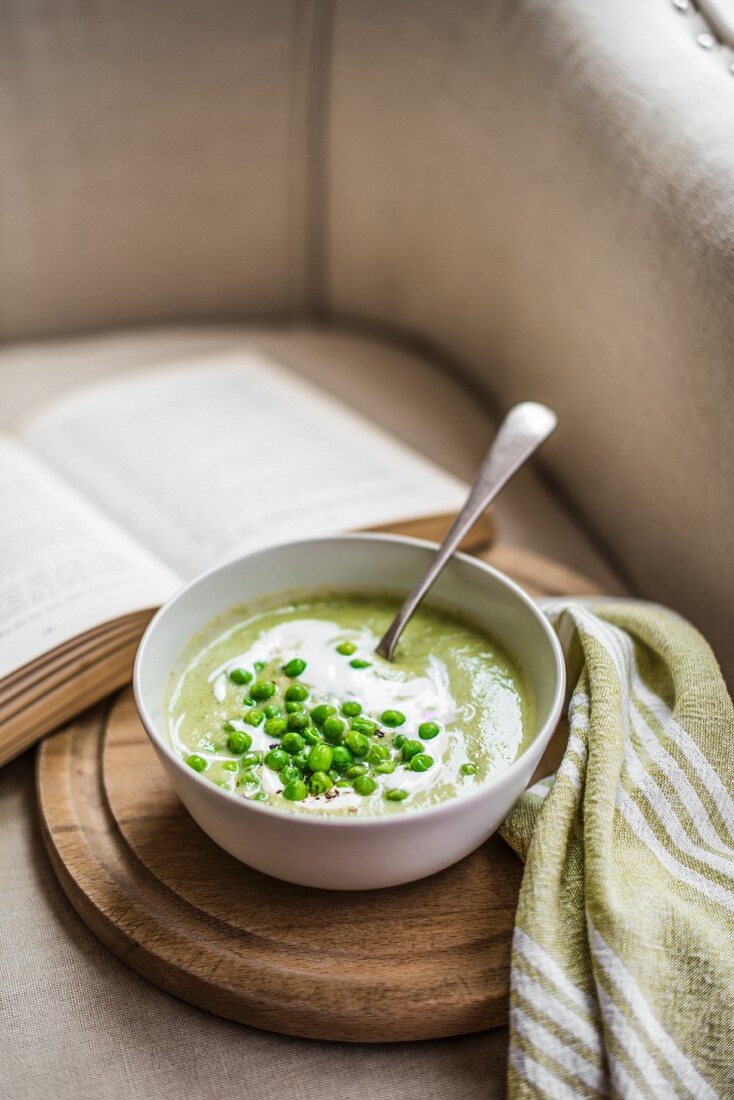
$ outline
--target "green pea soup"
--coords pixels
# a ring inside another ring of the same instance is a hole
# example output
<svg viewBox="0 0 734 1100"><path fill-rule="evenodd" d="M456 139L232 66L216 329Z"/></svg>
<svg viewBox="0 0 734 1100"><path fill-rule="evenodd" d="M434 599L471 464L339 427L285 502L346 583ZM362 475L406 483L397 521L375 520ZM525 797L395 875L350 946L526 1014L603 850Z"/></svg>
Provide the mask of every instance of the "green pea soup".
<svg viewBox="0 0 734 1100"><path fill-rule="evenodd" d="M386 596L358 593L302 595L276 606L236 607L213 622L188 643L171 677L166 700L169 736L175 752L203 777L238 796L302 813L375 815L410 812L470 793L480 784L509 766L531 741L534 725L533 692L518 662L481 629L443 609L423 605L409 622L392 663L376 656L375 646L398 610L399 602Z"/></svg>

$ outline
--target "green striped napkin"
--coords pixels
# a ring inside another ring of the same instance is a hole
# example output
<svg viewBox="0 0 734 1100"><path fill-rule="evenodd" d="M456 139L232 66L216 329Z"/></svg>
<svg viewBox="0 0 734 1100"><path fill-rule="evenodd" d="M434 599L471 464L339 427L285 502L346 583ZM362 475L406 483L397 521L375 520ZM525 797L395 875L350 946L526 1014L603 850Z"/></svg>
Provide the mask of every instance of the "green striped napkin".
<svg viewBox="0 0 734 1100"><path fill-rule="evenodd" d="M628 601L556 600L544 605L565 650L571 692L568 747L558 773L528 789L505 822L501 833L526 863L513 940L510 1022L509 1089L510 1097L692 1097L698 1099L734 1096L734 711L714 656L703 638L684 620L661 607Z"/></svg>

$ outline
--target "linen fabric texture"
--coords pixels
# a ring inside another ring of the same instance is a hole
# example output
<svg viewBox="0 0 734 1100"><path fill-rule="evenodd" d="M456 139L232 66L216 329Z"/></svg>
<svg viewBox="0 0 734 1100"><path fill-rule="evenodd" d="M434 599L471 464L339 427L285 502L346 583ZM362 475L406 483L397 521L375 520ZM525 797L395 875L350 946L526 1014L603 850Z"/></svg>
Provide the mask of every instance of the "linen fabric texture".
<svg viewBox="0 0 734 1100"><path fill-rule="evenodd" d="M643 602L550 601L546 609L563 643L572 686L568 746L557 773L528 789L506 820L501 833L525 862L513 943L508 1080L510 1097L693 1097L704 1100L734 1095L734 763L734 711L715 658L700 634L675 613Z"/></svg>

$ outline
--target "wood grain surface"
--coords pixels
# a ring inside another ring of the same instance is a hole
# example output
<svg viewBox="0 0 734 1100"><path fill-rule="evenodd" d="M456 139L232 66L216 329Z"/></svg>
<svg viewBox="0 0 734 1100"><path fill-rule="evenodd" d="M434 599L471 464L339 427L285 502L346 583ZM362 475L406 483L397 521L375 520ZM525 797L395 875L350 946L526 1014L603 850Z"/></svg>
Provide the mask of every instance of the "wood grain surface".
<svg viewBox="0 0 734 1100"><path fill-rule="evenodd" d="M506 1020L511 932L523 865L497 836L457 865L420 882L387 890L355 893L324 892L285 884L247 868L215 846L193 822L171 789L140 725L129 689L105 707L98 707L41 745L37 765L38 802L46 846L60 882L79 915L110 949L152 982L191 1003L225 1017L277 1032L333 1040L383 1042L450 1036L498 1025ZM486 556L536 594L584 594L595 590L588 580L533 554L496 545ZM552 771L562 752L566 731L559 729L537 774Z"/></svg>

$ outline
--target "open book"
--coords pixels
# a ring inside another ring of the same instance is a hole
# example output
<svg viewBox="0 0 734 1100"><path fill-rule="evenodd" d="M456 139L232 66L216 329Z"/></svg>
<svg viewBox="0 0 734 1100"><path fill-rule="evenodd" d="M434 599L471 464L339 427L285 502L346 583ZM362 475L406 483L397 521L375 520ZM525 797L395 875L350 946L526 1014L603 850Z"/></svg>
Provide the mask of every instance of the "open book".
<svg viewBox="0 0 734 1100"><path fill-rule="evenodd" d="M422 534L421 518L443 516L446 522L462 503L467 487L341 404L263 355L229 351L147 370L88 388L46 407L13 438L0 436L0 765L41 736L128 681L138 640L153 611L186 580L223 560L267 545L306 536L416 522L413 531Z"/></svg>

